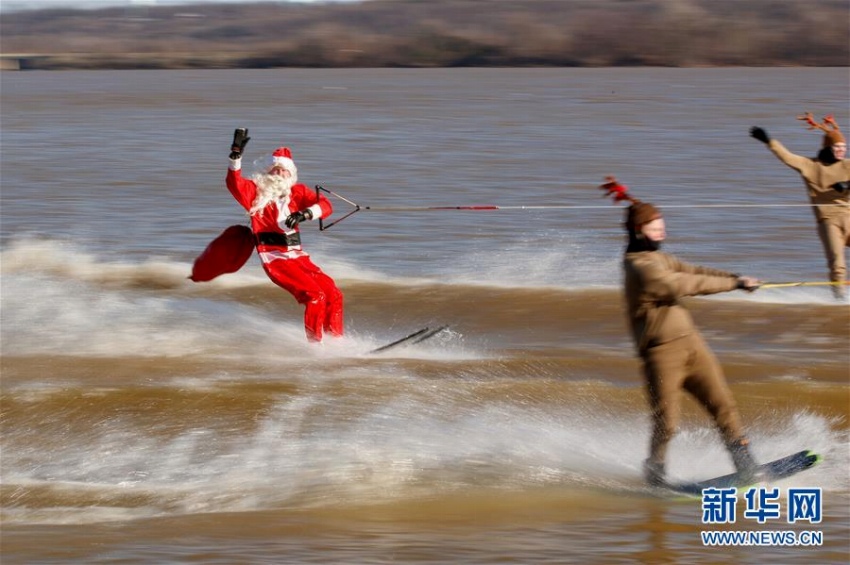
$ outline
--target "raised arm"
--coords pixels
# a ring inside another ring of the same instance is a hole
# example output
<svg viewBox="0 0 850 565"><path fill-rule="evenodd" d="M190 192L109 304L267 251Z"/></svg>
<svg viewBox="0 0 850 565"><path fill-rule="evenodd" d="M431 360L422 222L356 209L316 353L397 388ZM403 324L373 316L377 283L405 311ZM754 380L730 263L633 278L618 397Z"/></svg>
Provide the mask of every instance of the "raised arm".
<svg viewBox="0 0 850 565"><path fill-rule="evenodd" d="M250 139L247 128L237 128L234 132L233 140L229 157L230 161L226 177L226 185L228 189L233 196L246 210L250 210L252 204L256 195L256 186L254 182L247 179L243 178L241 173L242 165L241 160L244 149Z"/></svg>
<svg viewBox="0 0 850 565"><path fill-rule="evenodd" d="M793 153L783 146L778 140L770 138L766 131L762 128L755 126L750 129L750 136L764 143L773 154L782 162L791 168L801 173L812 166L812 160L810 159Z"/></svg>

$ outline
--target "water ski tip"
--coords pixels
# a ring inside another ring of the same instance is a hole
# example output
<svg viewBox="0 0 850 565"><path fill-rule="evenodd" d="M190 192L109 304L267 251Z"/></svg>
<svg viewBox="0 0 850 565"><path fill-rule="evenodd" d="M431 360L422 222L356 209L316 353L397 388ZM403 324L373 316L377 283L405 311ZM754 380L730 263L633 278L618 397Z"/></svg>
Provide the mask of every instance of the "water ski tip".
<svg viewBox="0 0 850 565"><path fill-rule="evenodd" d="M449 327L447 325L443 325L436 328L431 328L427 326L396 340L367 352L369 354L381 353L400 346L405 345L419 344L435 336Z"/></svg>

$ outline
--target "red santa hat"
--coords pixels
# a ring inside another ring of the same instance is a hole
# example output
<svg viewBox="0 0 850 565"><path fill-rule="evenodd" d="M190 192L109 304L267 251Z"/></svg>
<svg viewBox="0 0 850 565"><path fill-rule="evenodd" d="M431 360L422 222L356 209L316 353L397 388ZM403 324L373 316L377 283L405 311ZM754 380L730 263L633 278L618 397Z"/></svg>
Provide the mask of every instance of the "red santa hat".
<svg viewBox="0 0 850 565"><path fill-rule="evenodd" d="M272 163L269 169L279 166L290 172L293 176L297 175L297 169L293 160L291 152L288 147L279 147L272 153Z"/></svg>

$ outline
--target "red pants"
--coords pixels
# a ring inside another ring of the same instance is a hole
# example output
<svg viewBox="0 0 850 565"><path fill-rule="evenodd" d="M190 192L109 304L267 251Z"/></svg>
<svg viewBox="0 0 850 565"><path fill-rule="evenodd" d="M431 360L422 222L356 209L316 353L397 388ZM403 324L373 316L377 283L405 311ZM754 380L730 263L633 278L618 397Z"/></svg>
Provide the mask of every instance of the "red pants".
<svg viewBox="0 0 850 565"><path fill-rule="evenodd" d="M331 277L327 276L307 256L290 259L278 259L262 265L272 281L292 294L298 302L305 305L304 323L307 339L314 342L321 342L324 330L335 336L343 336L343 296Z"/></svg>

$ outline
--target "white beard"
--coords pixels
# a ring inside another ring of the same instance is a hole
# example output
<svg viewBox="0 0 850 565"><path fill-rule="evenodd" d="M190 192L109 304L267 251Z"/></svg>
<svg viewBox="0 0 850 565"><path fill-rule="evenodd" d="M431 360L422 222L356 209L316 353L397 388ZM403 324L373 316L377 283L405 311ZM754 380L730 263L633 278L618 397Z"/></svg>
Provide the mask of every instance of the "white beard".
<svg viewBox="0 0 850 565"><path fill-rule="evenodd" d="M252 179L255 183L257 187L257 193L255 198L249 211L249 215L262 214L264 208L271 203L286 198L290 195L292 186L297 182L293 177L287 179L279 175L257 174Z"/></svg>

